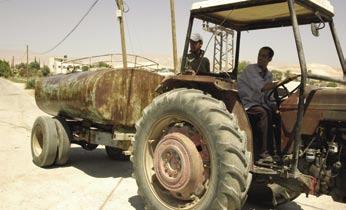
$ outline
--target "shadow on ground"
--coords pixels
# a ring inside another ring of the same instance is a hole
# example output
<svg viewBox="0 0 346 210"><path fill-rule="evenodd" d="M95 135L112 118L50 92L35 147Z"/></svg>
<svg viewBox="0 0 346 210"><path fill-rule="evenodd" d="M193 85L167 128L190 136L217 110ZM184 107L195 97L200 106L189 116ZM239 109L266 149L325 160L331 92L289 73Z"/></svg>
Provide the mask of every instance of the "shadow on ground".
<svg viewBox="0 0 346 210"><path fill-rule="evenodd" d="M128 199L128 200L131 205L132 206L137 210L144 210L145 205L143 200L142 199L139 195L135 195L137 196L133 196Z"/></svg>
<svg viewBox="0 0 346 210"><path fill-rule="evenodd" d="M130 161L118 161L112 160L108 157L104 148L103 147L90 151L85 150L79 147L73 147L71 149L69 162L63 167L74 167L93 177L100 178L114 177L115 178L122 177L126 178L131 176L133 170L132 165ZM144 210L145 203L139 195L136 195L129 198L128 201L136 210ZM293 201L286 204L280 206L275 209L277 210L302 210L301 206ZM271 208L261 206L248 202L247 202L241 210L267 210Z"/></svg>
<svg viewBox="0 0 346 210"><path fill-rule="evenodd" d="M113 178L122 177L130 177L132 173L132 165L130 161L118 161L112 160L108 157L104 148L98 148L92 151L88 151L83 149L79 147L72 147L70 153L70 157L68 163L64 167L74 167L80 170L93 177L100 178L115 177Z"/></svg>
<svg viewBox="0 0 346 210"><path fill-rule="evenodd" d="M293 202L295 201L291 202L281 205L274 209L278 210L302 210L301 206L296 203L297 202ZM272 209L274 208L271 208L254 204L249 202L247 202L242 209L243 210L265 210Z"/></svg>
<svg viewBox="0 0 346 210"><path fill-rule="evenodd" d="M144 210L144 206L145 206L144 202L140 196L138 195L137 195L129 198L129 203L137 210ZM293 201L280 206L275 209L277 210L302 210L301 206L296 203ZM272 209L267 207L261 206L247 202L242 209L243 210L267 210Z"/></svg>

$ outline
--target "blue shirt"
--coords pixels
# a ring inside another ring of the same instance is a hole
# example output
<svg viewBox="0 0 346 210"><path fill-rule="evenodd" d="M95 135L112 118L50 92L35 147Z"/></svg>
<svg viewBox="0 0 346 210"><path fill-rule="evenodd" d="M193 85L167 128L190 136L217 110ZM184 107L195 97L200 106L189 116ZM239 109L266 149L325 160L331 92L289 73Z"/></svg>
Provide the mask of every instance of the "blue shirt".
<svg viewBox="0 0 346 210"><path fill-rule="evenodd" d="M272 73L268 70L262 77L262 69L256 64L249 64L245 69L239 76L237 85L238 87L238 93L245 110L247 110L253 106L258 105L262 106L268 109L268 110L272 110L273 104L267 100L267 93L261 91L265 84L272 82L273 78Z"/></svg>

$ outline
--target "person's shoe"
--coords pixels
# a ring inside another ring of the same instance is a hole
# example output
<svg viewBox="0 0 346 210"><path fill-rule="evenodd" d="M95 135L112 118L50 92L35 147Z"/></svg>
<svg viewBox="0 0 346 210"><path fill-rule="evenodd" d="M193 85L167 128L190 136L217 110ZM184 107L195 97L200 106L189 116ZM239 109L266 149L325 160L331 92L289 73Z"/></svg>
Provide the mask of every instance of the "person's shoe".
<svg viewBox="0 0 346 210"><path fill-rule="evenodd" d="M273 157L266 151L259 155L260 157L259 161L265 163L273 163L274 161Z"/></svg>
<svg viewBox="0 0 346 210"><path fill-rule="evenodd" d="M282 162L281 157L278 155L274 155L272 156L274 161L278 163L281 162Z"/></svg>

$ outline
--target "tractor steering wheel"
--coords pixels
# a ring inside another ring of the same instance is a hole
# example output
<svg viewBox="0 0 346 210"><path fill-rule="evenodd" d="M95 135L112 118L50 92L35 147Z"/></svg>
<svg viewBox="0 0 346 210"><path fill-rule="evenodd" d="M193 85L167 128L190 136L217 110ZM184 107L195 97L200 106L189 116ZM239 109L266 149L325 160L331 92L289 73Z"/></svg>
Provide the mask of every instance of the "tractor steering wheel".
<svg viewBox="0 0 346 210"><path fill-rule="evenodd" d="M291 91L289 91L285 85L286 84L294 80L299 77L301 76L299 75L294 75L278 82L270 91L268 95L268 101L272 102L276 102L278 105L288 96L289 96L298 89L300 85L299 85L296 87ZM281 87L283 88L280 88ZM273 96L275 97L272 97Z"/></svg>

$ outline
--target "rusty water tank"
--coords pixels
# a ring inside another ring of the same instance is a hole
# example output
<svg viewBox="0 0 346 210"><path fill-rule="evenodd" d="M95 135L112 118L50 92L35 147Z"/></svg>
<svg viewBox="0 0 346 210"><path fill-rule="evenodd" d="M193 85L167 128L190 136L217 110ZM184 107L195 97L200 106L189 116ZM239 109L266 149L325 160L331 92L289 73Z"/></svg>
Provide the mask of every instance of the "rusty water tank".
<svg viewBox="0 0 346 210"><path fill-rule="evenodd" d="M105 70L82 72L47 77L37 81L35 89L35 97L37 105L40 109L48 114L55 116L59 115L71 118L79 118L90 121L94 123L132 127L140 117L142 111L156 97L155 89L165 77L145 70L131 69L107 69Z"/></svg>

